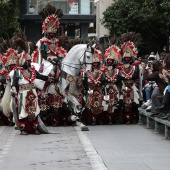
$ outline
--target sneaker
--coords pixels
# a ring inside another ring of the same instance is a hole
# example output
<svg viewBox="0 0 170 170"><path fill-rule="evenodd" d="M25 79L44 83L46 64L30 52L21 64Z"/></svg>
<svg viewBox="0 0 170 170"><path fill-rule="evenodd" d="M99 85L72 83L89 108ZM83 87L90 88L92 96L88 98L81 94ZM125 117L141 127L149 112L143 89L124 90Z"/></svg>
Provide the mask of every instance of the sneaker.
<svg viewBox="0 0 170 170"><path fill-rule="evenodd" d="M151 108L152 106L151 105L146 108L146 112L151 112Z"/></svg>
<svg viewBox="0 0 170 170"><path fill-rule="evenodd" d="M141 107L142 109L146 109L147 107L151 105L151 100L148 100L148 101L144 103Z"/></svg>
<svg viewBox="0 0 170 170"><path fill-rule="evenodd" d="M149 106L151 105L151 100L148 100L148 101L144 103L144 105Z"/></svg>
<svg viewBox="0 0 170 170"><path fill-rule="evenodd" d="M142 109L146 109L147 107L145 104L145 102L141 107Z"/></svg>

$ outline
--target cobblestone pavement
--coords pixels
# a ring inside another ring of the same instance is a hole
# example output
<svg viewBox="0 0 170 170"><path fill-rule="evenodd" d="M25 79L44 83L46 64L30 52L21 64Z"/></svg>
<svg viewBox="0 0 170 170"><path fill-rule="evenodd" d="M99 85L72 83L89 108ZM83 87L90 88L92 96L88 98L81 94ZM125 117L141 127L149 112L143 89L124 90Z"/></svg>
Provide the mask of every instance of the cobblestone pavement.
<svg viewBox="0 0 170 170"><path fill-rule="evenodd" d="M153 129L146 129L146 126L142 125L117 125L105 126L89 126L90 131L86 132L87 136L102 159L106 166L110 170L170 170L170 140L165 140L163 135L154 133Z"/></svg>
<svg viewBox="0 0 170 170"><path fill-rule="evenodd" d="M11 127L0 126L0 170L62 170L92 170L92 168L89 159L86 154L76 132L73 127L56 127L54 128L50 127L49 130L57 132L54 134L32 135L24 136L19 135L20 132Z"/></svg>

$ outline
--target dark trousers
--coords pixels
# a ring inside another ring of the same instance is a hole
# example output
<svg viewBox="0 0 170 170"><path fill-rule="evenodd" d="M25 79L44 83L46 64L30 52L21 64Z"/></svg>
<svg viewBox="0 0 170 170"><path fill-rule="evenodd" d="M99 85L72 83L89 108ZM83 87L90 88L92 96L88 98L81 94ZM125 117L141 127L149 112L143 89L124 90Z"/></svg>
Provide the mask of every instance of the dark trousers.
<svg viewBox="0 0 170 170"><path fill-rule="evenodd" d="M167 89L165 92L165 96L164 94L162 104L166 106L168 111L169 109L170 111L169 103L170 105L170 91L169 93Z"/></svg>

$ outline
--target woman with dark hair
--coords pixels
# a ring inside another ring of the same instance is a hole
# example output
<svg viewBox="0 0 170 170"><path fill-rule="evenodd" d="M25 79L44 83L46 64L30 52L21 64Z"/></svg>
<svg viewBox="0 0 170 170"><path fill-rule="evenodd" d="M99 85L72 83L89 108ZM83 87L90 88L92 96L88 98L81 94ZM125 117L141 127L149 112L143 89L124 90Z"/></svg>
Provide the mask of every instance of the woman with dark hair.
<svg viewBox="0 0 170 170"><path fill-rule="evenodd" d="M170 54L167 54L164 58L162 64L163 68L162 73L159 74L160 78L168 83L168 85L164 92L164 98L163 96L162 106L159 107L159 111L161 112L165 112L165 114L160 114L159 117L165 119L167 119L170 115L170 106L169 108L170 100ZM166 114L167 113L169 114Z"/></svg>
<svg viewBox="0 0 170 170"><path fill-rule="evenodd" d="M154 88L151 96L152 104L151 111L151 115L155 115L158 114L156 108L161 106L162 105L158 97L161 96L163 96L163 93L167 85L167 83L163 80L165 79L161 79L159 75L162 69L162 65L160 61L158 60L156 60L152 62L152 67L151 65L152 71L152 73L148 75L146 79L149 81L155 81L155 85L154 83L153 88Z"/></svg>

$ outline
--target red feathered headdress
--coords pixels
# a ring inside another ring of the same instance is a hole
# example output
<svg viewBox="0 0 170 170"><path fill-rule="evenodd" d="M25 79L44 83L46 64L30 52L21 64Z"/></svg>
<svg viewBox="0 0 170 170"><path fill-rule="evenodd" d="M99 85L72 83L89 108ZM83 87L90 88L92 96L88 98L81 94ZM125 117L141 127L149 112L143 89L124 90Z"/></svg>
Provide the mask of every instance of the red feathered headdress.
<svg viewBox="0 0 170 170"><path fill-rule="evenodd" d="M120 48L114 45L110 46L107 50L106 48L106 51L104 55L105 59L112 58L110 59L114 59L118 61L119 61L121 56L120 51L121 51Z"/></svg>

